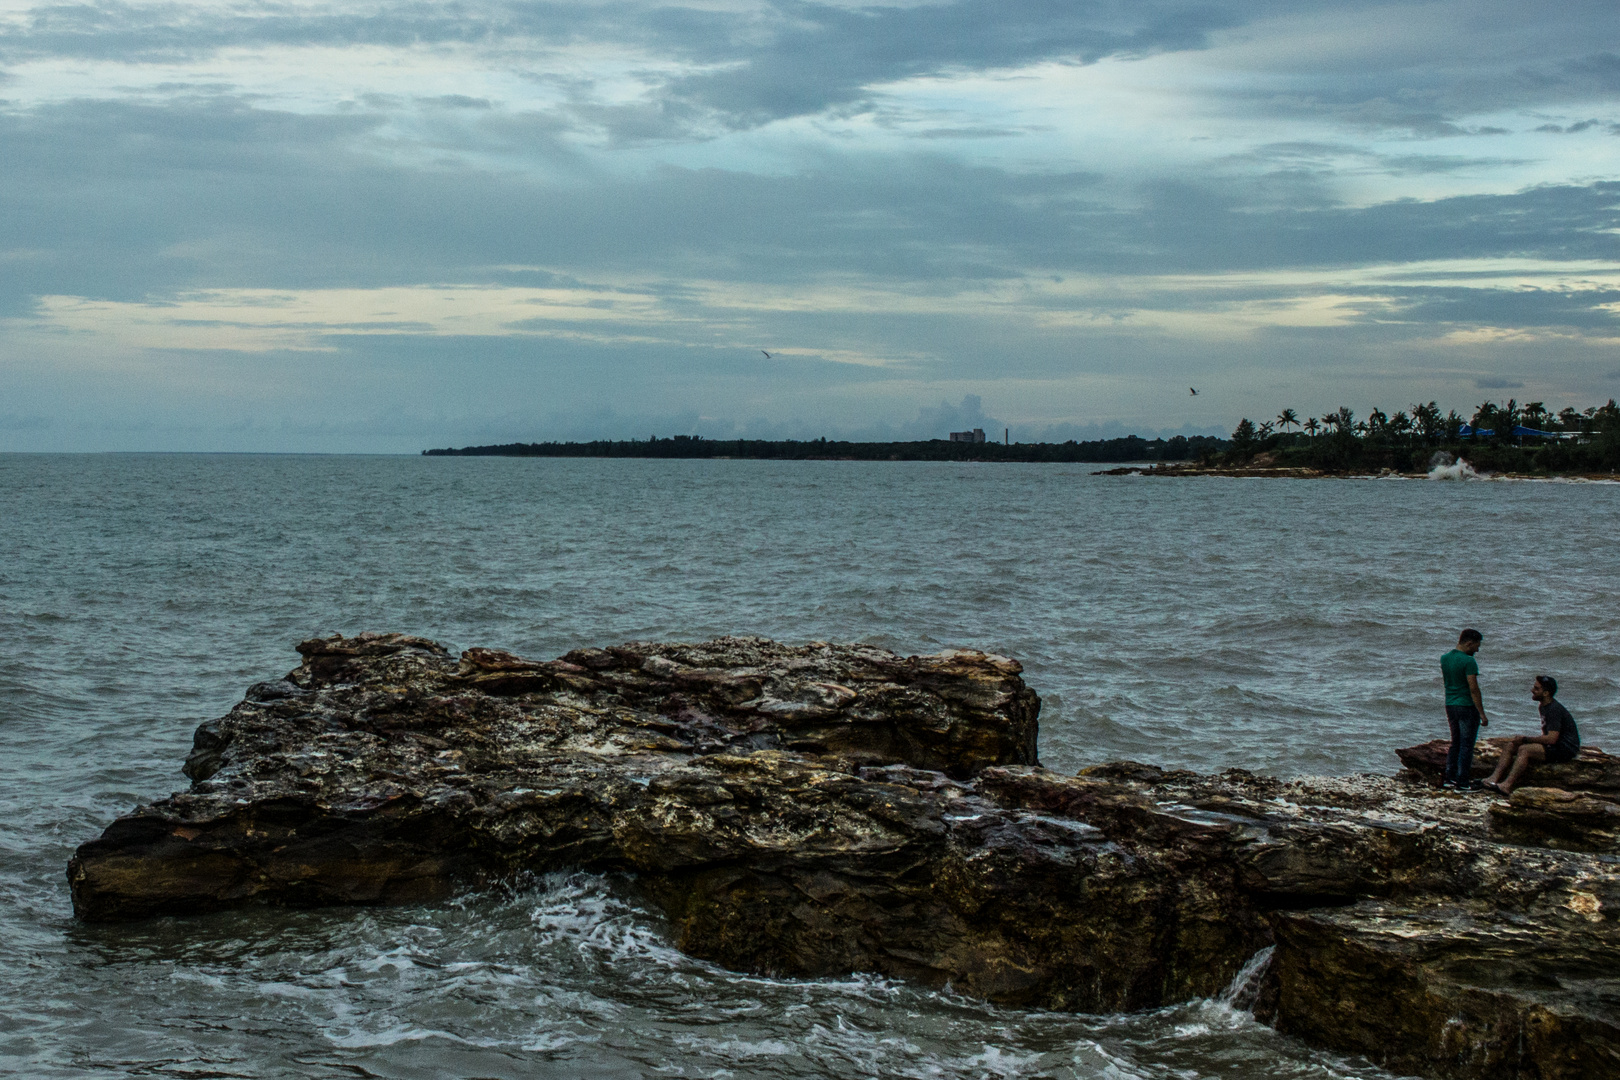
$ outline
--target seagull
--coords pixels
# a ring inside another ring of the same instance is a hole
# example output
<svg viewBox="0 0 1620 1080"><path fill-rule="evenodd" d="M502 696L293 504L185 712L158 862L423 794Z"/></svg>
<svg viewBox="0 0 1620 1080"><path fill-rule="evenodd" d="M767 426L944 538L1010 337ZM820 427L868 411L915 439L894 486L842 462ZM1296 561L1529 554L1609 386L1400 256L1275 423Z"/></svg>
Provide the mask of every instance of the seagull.
<svg viewBox="0 0 1620 1080"><path fill-rule="evenodd" d="M1191 396L1198 396L1198 391L1194 388L1189 388Z"/></svg>
<svg viewBox="0 0 1620 1080"><path fill-rule="evenodd" d="M772 358L772 354L762 349L761 351L767 359Z"/></svg>

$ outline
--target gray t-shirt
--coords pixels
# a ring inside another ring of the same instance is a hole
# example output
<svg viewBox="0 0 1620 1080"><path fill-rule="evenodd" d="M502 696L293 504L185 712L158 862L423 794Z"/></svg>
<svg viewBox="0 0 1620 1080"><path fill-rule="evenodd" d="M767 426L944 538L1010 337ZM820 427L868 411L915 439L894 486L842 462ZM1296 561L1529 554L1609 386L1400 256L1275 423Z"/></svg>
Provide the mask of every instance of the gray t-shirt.
<svg viewBox="0 0 1620 1080"><path fill-rule="evenodd" d="M1556 731L1559 735L1559 739L1552 749L1566 753L1571 756L1578 755L1580 748L1580 741L1578 729L1572 716L1562 704L1554 700L1539 706L1543 734L1550 734Z"/></svg>

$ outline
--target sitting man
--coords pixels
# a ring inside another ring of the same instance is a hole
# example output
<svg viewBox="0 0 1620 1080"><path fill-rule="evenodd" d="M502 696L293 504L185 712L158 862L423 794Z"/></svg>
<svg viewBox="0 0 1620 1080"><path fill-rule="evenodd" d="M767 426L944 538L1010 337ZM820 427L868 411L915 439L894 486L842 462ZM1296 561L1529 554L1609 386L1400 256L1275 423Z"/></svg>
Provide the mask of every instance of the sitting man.
<svg viewBox="0 0 1620 1080"><path fill-rule="evenodd" d="M1483 787L1504 795L1510 794L1532 763L1556 764L1573 760L1580 752L1580 741L1577 727L1569 711L1556 700L1557 682L1552 676L1538 675L1533 682L1531 696L1538 702L1543 734L1538 737L1515 736L1504 750L1491 778L1483 782Z"/></svg>

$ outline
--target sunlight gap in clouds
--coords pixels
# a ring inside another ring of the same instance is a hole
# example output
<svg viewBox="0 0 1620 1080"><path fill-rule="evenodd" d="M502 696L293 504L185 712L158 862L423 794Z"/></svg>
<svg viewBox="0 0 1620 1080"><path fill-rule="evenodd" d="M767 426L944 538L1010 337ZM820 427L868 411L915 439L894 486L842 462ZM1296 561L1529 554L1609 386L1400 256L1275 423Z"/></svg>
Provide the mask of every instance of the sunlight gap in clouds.
<svg viewBox="0 0 1620 1080"><path fill-rule="evenodd" d="M1094 336L1166 336L1187 341L1238 341L1273 329L1338 327L1365 321L1403 323L1400 304L1379 288L1446 288L1465 278L1470 288L1573 295L1620 292L1620 264L1477 260L1319 271L1142 276L1125 283L1112 276L1067 275L921 289L892 287L881 281L846 281L784 287L714 281L594 283L572 288L519 288L470 285L298 290L220 289L140 303L48 295L28 318L10 320L13 331L94 339L98 351L176 349L263 352L278 350L334 351L333 338L382 335L564 338L603 345L632 343L751 350L764 341L783 359L805 356L865 366L928 363L928 353L870 353L816 340L780 343L769 328L772 318L810 313L822 316L976 317L1016 321L1050 331L1079 330ZM1459 344L1580 338L1558 327L1516 328L1471 326L1449 330L1437 340ZM1599 310L1620 313L1620 301L1593 304ZM1589 332L1588 341L1609 339Z"/></svg>

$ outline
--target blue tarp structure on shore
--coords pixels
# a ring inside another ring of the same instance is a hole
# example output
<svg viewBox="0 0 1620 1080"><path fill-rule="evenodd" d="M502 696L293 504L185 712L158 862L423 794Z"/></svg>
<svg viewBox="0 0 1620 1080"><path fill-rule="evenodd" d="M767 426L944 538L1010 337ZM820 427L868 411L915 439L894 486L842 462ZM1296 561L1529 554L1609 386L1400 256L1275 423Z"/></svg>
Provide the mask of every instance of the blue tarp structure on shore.
<svg viewBox="0 0 1620 1080"><path fill-rule="evenodd" d="M1550 439L1561 439L1570 437L1575 433L1563 432L1549 432L1520 425L1515 425L1511 430L1511 435L1516 438L1529 437L1536 437ZM1468 424L1463 424L1458 430L1459 437L1466 438L1476 435L1483 438L1495 435L1495 429L1476 429Z"/></svg>

